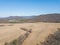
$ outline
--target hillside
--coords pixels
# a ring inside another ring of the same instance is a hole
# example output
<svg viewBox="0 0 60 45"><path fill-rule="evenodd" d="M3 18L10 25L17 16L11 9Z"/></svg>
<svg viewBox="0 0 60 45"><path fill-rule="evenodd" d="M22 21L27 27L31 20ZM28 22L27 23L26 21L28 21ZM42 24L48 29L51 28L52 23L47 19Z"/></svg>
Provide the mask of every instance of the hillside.
<svg viewBox="0 0 60 45"><path fill-rule="evenodd" d="M42 22L60 22L60 14L44 14L46 15L42 15L35 17L34 16L34 20Z"/></svg>
<svg viewBox="0 0 60 45"><path fill-rule="evenodd" d="M59 27L60 29L60 23L44 23L41 22L37 23L21 23L17 24L19 23L14 24L8 23L1 23L0 26L0 45L5 45L3 44L7 45L5 44L10 45L15 45L13 44L20 45L39 45L37 44L41 45L41 42L44 42L46 40L46 36L47 38L50 34L54 34L54 31L55 33L58 29ZM29 34L29 32L30 32L30 33ZM17 40L17 41L16 42L16 40Z"/></svg>
<svg viewBox="0 0 60 45"><path fill-rule="evenodd" d="M45 14L37 16L13 16L2 18L0 18L0 22L3 23L10 23L8 22L12 23L10 22L14 23L18 22L19 23L32 22L55 22L59 23L60 21L60 14L56 14L58 13L54 14Z"/></svg>

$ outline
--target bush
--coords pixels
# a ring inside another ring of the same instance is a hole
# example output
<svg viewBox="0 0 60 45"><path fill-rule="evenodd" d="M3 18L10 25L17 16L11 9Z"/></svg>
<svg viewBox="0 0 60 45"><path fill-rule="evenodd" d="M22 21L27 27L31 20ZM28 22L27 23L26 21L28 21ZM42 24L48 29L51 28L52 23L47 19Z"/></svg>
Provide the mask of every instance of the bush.
<svg viewBox="0 0 60 45"><path fill-rule="evenodd" d="M41 45L60 45L60 29L58 27L58 31L55 32L55 33L48 36L45 42L42 42Z"/></svg>
<svg viewBox="0 0 60 45"><path fill-rule="evenodd" d="M6 41L4 45L8 45L8 43Z"/></svg>
<svg viewBox="0 0 60 45"><path fill-rule="evenodd" d="M12 44L15 45L17 45L17 40L13 40Z"/></svg>

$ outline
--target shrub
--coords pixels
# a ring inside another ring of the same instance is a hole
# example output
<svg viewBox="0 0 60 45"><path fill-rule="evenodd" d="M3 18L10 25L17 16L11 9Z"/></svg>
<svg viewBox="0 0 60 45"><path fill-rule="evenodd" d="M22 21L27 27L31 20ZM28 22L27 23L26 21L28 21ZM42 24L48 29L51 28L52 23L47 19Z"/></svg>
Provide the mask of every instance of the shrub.
<svg viewBox="0 0 60 45"><path fill-rule="evenodd" d="M8 45L8 43L6 41L4 45Z"/></svg>
<svg viewBox="0 0 60 45"><path fill-rule="evenodd" d="M58 27L58 31L57 31L53 34L49 35L46 40L47 41L40 43L43 45L60 45L60 29Z"/></svg>
<svg viewBox="0 0 60 45"><path fill-rule="evenodd" d="M15 45L17 45L17 40L13 40L12 44Z"/></svg>

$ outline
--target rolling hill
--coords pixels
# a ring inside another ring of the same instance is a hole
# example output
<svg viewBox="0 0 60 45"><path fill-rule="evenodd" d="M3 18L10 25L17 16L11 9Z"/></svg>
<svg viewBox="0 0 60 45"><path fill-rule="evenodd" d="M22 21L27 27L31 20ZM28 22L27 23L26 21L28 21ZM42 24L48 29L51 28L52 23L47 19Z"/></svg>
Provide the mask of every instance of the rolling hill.
<svg viewBox="0 0 60 45"><path fill-rule="evenodd" d="M0 18L0 22L3 23L14 22L15 23L16 22L20 22L18 23L23 22L55 22L59 23L60 21L60 14L56 13L54 14L45 14L37 16L9 16L11 17Z"/></svg>

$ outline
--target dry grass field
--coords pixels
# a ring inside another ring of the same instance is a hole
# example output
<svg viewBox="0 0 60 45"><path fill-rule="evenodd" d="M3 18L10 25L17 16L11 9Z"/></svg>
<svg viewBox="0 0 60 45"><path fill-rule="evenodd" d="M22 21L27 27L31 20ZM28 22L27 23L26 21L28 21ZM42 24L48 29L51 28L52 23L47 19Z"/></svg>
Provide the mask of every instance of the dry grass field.
<svg viewBox="0 0 60 45"><path fill-rule="evenodd" d="M36 45L41 44L39 43L45 41L46 37L50 34L52 34L57 31L57 28L60 28L60 23L47 23L39 22L37 23L20 23L16 24L18 23L13 24L7 23L1 23L0 26L0 45L4 45L5 42L9 42L8 43L14 40L15 39L16 39L20 36L26 33L27 32L21 29L22 28L24 28L28 30L32 29L32 33L30 33L28 37L23 41L22 45Z"/></svg>

